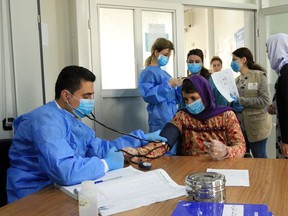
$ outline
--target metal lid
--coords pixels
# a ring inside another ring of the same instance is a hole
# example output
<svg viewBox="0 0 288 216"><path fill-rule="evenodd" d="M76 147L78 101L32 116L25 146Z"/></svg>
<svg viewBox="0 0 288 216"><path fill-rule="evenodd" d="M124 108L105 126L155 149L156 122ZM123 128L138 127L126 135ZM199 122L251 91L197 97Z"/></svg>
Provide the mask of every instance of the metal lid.
<svg viewBox="0 0 288 216"><path fill-rule="evenodd" d="M221 186L225 186L225 181L226 183L225 177L224 175L216 172L205 172L203 173L196 173L186 176L185 180L186 184L187 185L194 188L194 187L201 188L213 188Z"/></svg>

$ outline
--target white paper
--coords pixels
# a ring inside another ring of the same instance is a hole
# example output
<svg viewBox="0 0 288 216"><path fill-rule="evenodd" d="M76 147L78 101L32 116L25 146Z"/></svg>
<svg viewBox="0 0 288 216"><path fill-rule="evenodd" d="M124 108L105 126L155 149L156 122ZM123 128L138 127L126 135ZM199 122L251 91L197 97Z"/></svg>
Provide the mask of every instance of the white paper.
<svg viewBox="0 0 288 216"><path fill-rule="evenodd" d="M101 183L95 185L95 187L101 191L98 195L98 208L101 215L109 215L132 209L162 201L186 195L185 186L182 186L175 183L163 169L158 169L146 172L142 172L130 166L130 167L108 172L103 180L119 176L122 176L122 178ZM73 196L73 192L75 188L81 191L81 185L77 185L65 187L60 186L60 189L66 193Z"/></svg>
<svg viewBox="0 0 288 216"><path fill-rule="evenodd" d="M128 166L128 167L121 169L119 169L106 173L106 175L96 180L105 180L120 176L124 177L124 176L126 177L134 175L138 173L142 173L142 171L136 169L131 166ZM75 199L78 199L77 195L78 194L74 192L76 191L74 190L79 191L81 190L81 184L75 184L77 185L68 186L54 185L58 188L63 191L67 194ZM106 181L105 183L107 183Z"/></svg>
<svg viewBox="0 0 288 216"><path fill-rule="evenodd" d="M213 73L211 76L215 85L218 90L225 98L228 102L232 102L233 100L234 99L230 96L232 95L238 97L239 97L239 95L237 87L235 82L234 73L231 68L227 68L229 69L225 69L219 72Z"/></svg>
<svg viewBox="0 0 288 216"><path fill-rule="evenodd" d="M248 83L248 90L258 90L258 83Z"/></svg>
<svg viewBox="0 0 288 216"><path fill-rule="evenodd" d="M225 204L223 210L222 216L243 216L244 214L244 207L245 206L241 205Z"/></svg>
<svg viewBox="0 0 288 216"><path fill-rule="evenodd" d="M249 187L250 185L249 178L249 174L248 170L232 169L215 169L207 168L207 172L215 172L220 173L224 175L226 180L225 186L242 186Z"/></svg>

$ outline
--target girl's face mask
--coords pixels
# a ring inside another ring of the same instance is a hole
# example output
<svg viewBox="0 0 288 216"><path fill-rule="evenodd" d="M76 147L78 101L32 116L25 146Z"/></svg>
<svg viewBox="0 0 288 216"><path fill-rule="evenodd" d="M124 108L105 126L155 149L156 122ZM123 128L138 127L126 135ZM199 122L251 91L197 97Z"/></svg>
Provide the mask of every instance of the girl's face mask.
<svg viewBox="0 0 288 216"><path fill-rule="evenodd" d="M205 108L205 107L200 97L199 99L189 104L186 104L186 107L188 111L192 114L198 114L202 112Z"/></svg>

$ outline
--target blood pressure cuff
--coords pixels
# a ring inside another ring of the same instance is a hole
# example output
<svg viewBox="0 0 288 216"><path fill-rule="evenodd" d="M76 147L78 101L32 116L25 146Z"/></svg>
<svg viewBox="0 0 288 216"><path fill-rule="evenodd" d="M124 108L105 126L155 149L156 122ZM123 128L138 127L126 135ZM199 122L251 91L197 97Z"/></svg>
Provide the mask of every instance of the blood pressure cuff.
<svg viewBox="0 0 288 216"><path fill-rule="evenodd" d="M162 130L160 134L160 136L165 137L167 140L168 146L169 144L170 149L172 149L181 134L179 128L172 123L168 122Z"/></svg>

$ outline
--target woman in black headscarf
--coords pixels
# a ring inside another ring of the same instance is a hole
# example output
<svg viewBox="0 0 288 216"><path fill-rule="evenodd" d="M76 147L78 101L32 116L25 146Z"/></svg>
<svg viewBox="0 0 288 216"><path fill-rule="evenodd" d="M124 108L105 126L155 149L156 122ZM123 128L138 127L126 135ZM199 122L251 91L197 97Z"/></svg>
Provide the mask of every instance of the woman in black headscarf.
<svg viewBox="0 0 288 216"><path fill-rule="evenodd" d="M275 84L275 94L273 99L273 103L268 110L270 114L277 114L276 129L276 136L277 134L276 143L276 158L288 158L288 87L287 89L288 81L288 34L282 33L278 33L269 37L267 43L267 47L268 57L272 68L275 72L277 74L278 78Z"/></svg>

